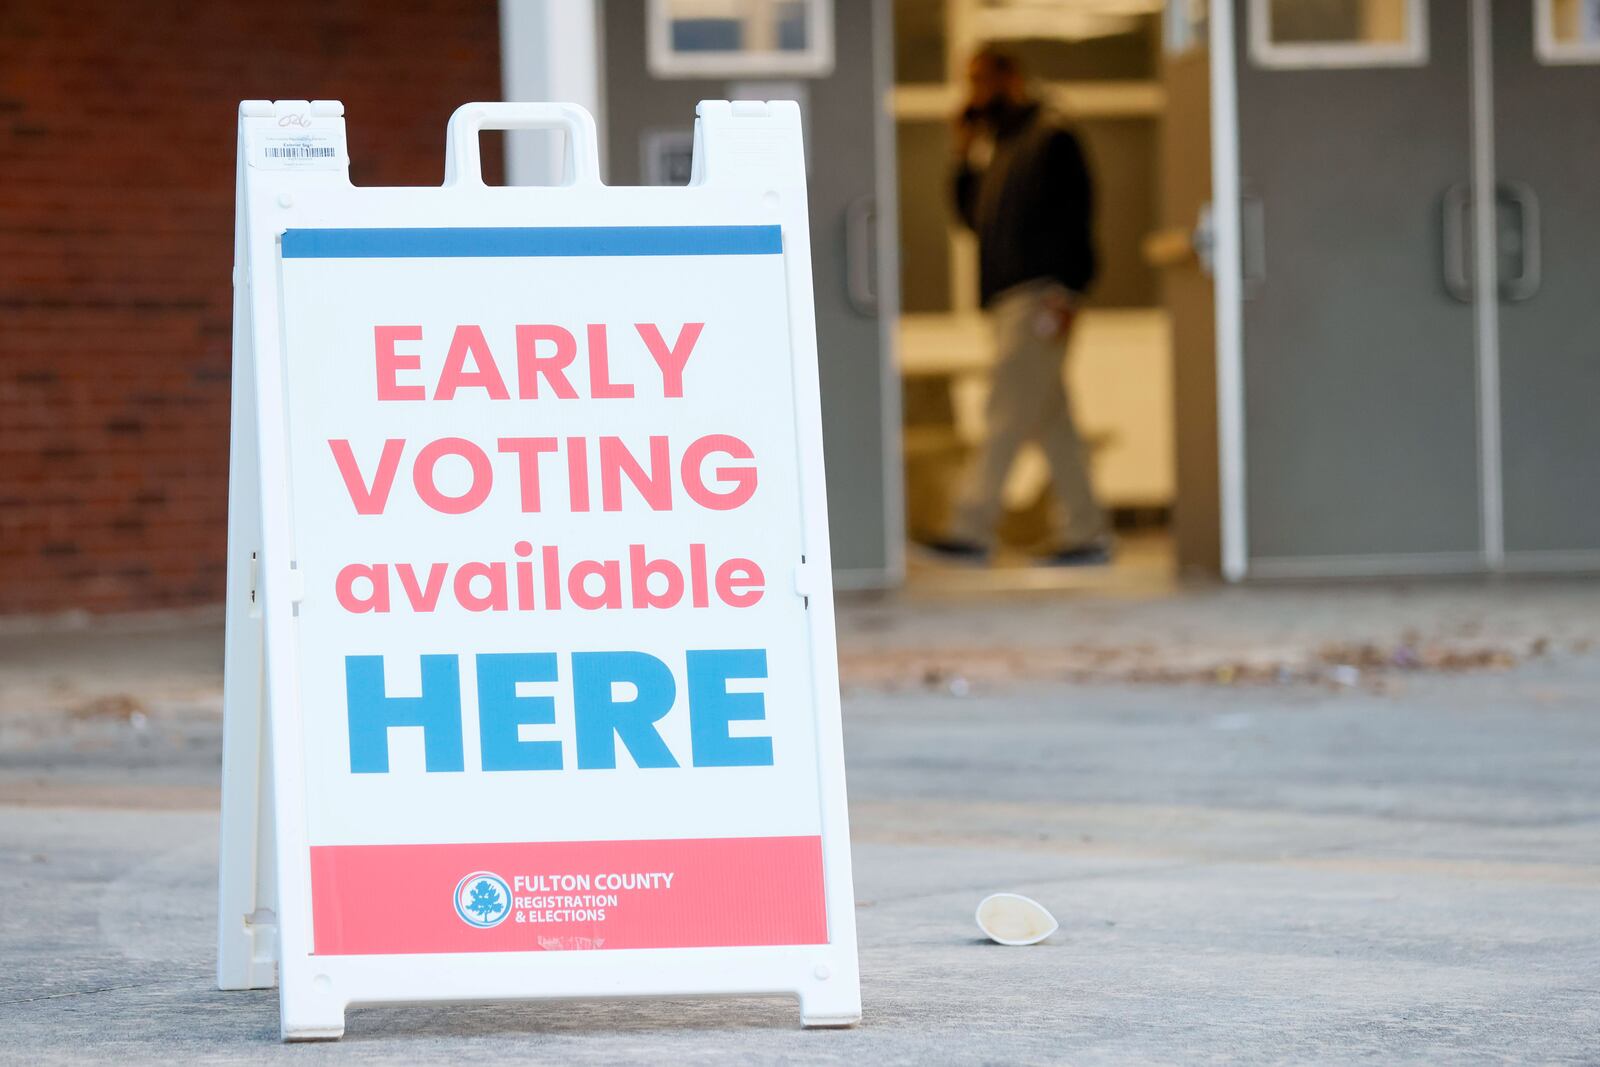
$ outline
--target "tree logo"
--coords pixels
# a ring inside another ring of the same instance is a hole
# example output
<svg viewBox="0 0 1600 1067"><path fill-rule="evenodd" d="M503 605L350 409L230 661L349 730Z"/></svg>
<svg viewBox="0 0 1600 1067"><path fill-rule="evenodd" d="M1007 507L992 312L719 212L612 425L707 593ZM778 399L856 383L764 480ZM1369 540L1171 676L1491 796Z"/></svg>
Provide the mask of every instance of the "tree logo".
<svg viewBox="0 0 1600 1067"><path fill-rule="evenodd" d="M454 902L458 916L469 925L476 928L490 928L498 925L510 915L511 895L509 885L499 876L489 871L477 871L467 875L459 881L455 889Z"/></svg>

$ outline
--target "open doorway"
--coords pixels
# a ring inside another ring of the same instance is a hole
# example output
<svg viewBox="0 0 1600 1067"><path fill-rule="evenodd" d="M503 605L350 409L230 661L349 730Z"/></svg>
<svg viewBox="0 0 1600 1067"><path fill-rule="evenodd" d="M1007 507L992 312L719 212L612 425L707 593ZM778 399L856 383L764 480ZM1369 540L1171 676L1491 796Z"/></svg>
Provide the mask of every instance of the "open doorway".
<svg viewBox="0 0 1600 1067"><path fill-rule="evenodd" d="M1180 425L1180 412L1213 408L1210 290L1192 235L1209 190L1210 157L1203 9L1184 0L1173 3L1007 3L994 0L898 0L895 6L895 86L891 101L897 136L902 311L897 343L903 395L908 535L925 536L946 524L961 475L982 437L994 342L979 303L977 241L956 220L950 206L951 117L964 101L967 59L982 45L997 44L1020 61L1039 99L1066 119L1084 147L1094 184L1098 277L1074 326L1065 373L1079 428L1089 450L1096 493L1114 523L1117 553L1106 568L1039 568L1032 553L1048 538L1049 468L1037 445L1024 448L1006 482L998 548L988 569L956 568L911 555L907 579L912 585L990 589L1169 583L1185 567L1214 571L1215 545L1198 544L1178 518L1183 490L1192 490L1200 529L1215 523L1215 416L1205 411L1201 426ZM1180 466L1179 432L1204 441L1211 482Z"/></svg>

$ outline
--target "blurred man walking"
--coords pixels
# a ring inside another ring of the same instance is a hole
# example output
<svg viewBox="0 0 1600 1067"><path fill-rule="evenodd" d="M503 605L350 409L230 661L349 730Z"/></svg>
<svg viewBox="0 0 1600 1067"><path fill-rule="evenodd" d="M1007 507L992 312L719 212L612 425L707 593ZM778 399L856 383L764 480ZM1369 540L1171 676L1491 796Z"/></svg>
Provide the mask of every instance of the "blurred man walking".
<svg viewBox="0 0 1600 1067"><path fill-rule="evenodd" d="M981 303L990 312L998 346L987 410L987 438L967 475L951 528L925 545L944 557L977 561L986 559L1003 506L1002 488L1018 451L1027 441L1038 441L1048 459L1054 492L1053 543L1044 560L1061 565L1098 564L1110 560L1108 529L1090 482L1087 452L1074 423L1061 371L1078 302L1096 273L1091 227L1092 184L1078 140L1028 94L1019 63L1003 52L987 48L974 56L969 66L970 101L956 121L954 195L959 216L979 237ZM979 144L992 149L981 168L973 160Z"/></svg>

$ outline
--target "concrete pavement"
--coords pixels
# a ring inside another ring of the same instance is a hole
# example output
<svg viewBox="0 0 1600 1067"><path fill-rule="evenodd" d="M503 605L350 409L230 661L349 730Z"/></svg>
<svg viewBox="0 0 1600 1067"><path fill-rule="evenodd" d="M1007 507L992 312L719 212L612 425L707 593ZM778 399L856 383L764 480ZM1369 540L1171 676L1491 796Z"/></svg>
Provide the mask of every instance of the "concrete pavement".
<svg viewBox="0 0 1600 1067"><path fill-rule="evenodd" d="M355 1009L339 1044L278 1046L275 995L212 989L218 723L211 684L216 635L203 624L157 632L0 639L0 1062L847 1062L853 1063L1338 1062L1600 1062L1600 656L1584 643L1600 612L1593 588L1429 591L1406 603L1306 588L1274 600L1024 601L859 605L846 609L847 731L866 1018L854 1031L800 1032L794 1005L780 1001L567 1004ZM1008 950L980 941L970 916L979 897L998 888L1029 893L1055 910L1063 929L1037 948ZM1140 663L1184 662L1195 668L1134 682L1081 666L1091 636L1104 649L1139 646ZM1277 664L1259 676L1227 667L1277 634ZM1450 641L1503 650L1504 657L1420 662ZM1353 680L1325 652L1372 646ZM97 677L69 694L50 684L88 666ZM1009 674L972 667L1021 646Z"/></svg>

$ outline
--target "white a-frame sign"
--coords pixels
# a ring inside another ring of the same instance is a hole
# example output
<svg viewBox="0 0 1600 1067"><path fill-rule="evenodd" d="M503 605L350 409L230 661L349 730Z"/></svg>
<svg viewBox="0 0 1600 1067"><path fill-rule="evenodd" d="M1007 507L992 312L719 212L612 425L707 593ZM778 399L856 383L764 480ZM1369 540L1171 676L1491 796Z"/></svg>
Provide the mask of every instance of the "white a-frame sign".
<svg viewBox="0 0 1600 1067"><path fill-rule="evenodd" d="M687 188L610 188L600 183L594 123L582 108L560 104L467 104L450 119L443 187L358 189L350 184L342 105L335 102L249 101L240 110L219 975L223 989L280 986L282 1035L290 1039L340 1036L347 1006L377 1003L704 994L795 994L806 1025L849 1025L861 1014L837 682L801 126L794 103L705 102L697 110L692 181ZM552 128L566 133L569 180L556 187L485 187L479 168L483 128Z"/></svg>

